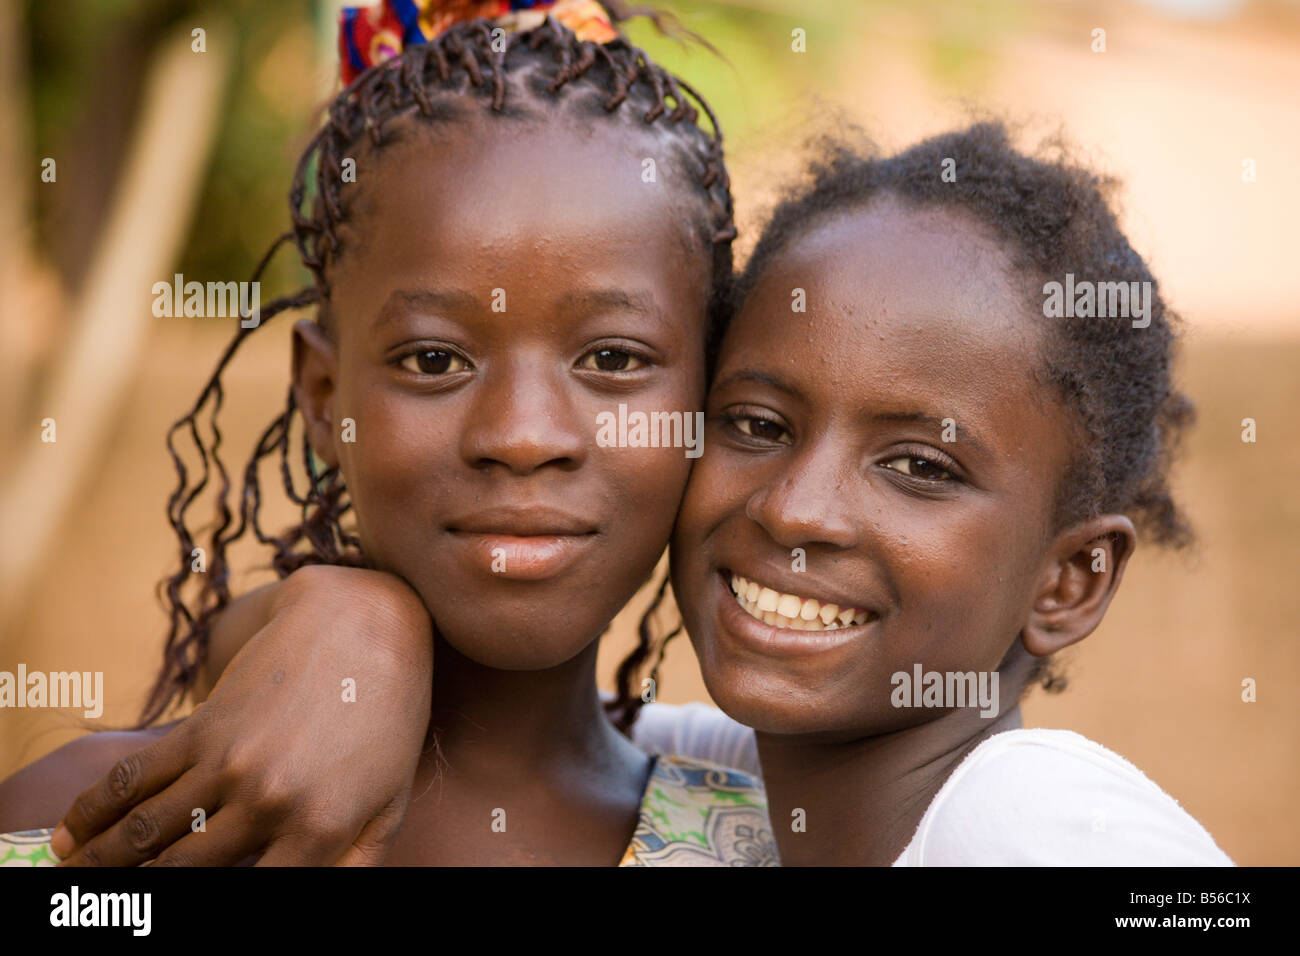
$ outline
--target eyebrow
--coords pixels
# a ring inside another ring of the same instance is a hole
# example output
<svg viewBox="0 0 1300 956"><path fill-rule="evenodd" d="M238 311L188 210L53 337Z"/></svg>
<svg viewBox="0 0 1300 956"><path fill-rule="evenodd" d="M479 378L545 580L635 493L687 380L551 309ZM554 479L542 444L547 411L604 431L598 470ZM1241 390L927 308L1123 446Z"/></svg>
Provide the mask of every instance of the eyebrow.
<svg viewBox="0 0 1300 956"><path fill-rule="evenodd" d="M477 304L475 297L466 291L451 289L420 289L416 290L396 290L392 292L378 312L372 327L373 332L405 313L422 311L432 313L464 312L473 309Z"/></svg>
<svg viewBox="0 0 1300 956"><path fill-rule="evenodd" d="M954 422L956 432L961 442L970 446L982 454L987 454L987 450L983 444L971 434L969 429L957 423L951 415L946 418L937 417L920 411L911 411L907 412L880 412L872 413L868 416L871 420L881 422L894 422L920 424L942 430L947 419Z"/></svg>
<svg viewBox="0 0 1300 956"><path fill-rule="evenodd" d="M440 314L471 311L479 305L477 299L467 291L455 289L422 289L418 290L395 290L388 298L377 314L372 327L373 332L406 312L419 311ZM663 312L650 294L643 292L630 292L613 288L571 291L565 294L560 303L564 309L583 309L589 312L604 311L627 311L654 318L662 318Z"/></svg>
<svg viewBox="0 0 1300 956"><path fill-rule="evenodd" d="M661 318L663 313L653 296L644 291L634 292L613 288L597 288L570 291L561 298L561 307L568 309L584 309L589 312L604 311L621 311L637 313L654 318Z"/></svg>
<svg viewBox="0 0 1300 956"><path fill-rule="evenodd" d="M750 382L770 387L796 399L803 399L802 395L797 389L783 381L769 374L750 369L740 369L715 384L715 388L720 389L739 382Z"/></svg>

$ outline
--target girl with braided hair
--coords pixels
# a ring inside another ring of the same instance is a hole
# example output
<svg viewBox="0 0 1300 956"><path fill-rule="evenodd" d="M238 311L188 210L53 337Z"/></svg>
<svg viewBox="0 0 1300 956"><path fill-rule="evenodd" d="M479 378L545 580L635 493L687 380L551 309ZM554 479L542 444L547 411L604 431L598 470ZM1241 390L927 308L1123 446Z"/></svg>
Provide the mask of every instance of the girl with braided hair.
<svg viewBox="0 0 1300 956"><path fill-rule="evenodd" d="M290 805L284 781L249 780L238 752L222 751L211 774L187 774L69 862L117 864L159 857L157 863L360 862L393 844L387 863L748 864L771 862L761 790L750 776L697 761L649 757L616 730L607 713L626 728L641 701L631 675L650 650L648 624L614 701L602 702L594 682L598 636L649 576L665 548L691 463L680 447L605 447L595 441L598 416L616 407L693 416L704 400L707 342L723 316L735 228L719 129L706 104L681 80L662 70L615 29L631 12L582 0L553 3L387 3L341 15L344 88L297 166L289 201L293 224L254 272L255 282L278 246L291 239L315 280L309 288L270 303L238 332L195 405L167 437L180 482L168 510L178 535L181 569L164 583L172 618L165 664L141 723L153 723L199 679L218 614L230 604L228 546L250 532L269 549L282 583L259 600L294 607L304 584L342 573L406 581L408 616L372 600L358 604L378 636L350 658L315 647L246 682L247 706L218 709L216 696L157 747L188 752L233 710L282 735L281 716L308 698L314 721L420 706L429 719L362 742L331 768L351 795L372 786L386 747L424 754L403 782L427 800L360 808L370 825L353 828L346 794L317 787L311 806ZM221 373L244 339L281 311L314 307L294 328L292 389L245 469L236 512L220 450ZM55 813L126 750L148 742L138 734L94 734L20 772L0 790L0 830L39 823L22 815ZM284 493L304 510L302 523L279 537L261 528L259 464L277 456ZM195 599L191 510L209 484L218 484L217 515ZM105 785L116 795L154 795L165 781L132 777L136 757L120 762ZM384 625L399 620L418 650L394 652ZM199 450L202 471L191 474L176 440L187 436ZM301 449L290 447L296 412L304 421ZM304 695L292 703L274 690L287 683ZM294 458L308 474L305 492L294 481ZM191 828L195 807L206 815L203 829Z"/></svg>

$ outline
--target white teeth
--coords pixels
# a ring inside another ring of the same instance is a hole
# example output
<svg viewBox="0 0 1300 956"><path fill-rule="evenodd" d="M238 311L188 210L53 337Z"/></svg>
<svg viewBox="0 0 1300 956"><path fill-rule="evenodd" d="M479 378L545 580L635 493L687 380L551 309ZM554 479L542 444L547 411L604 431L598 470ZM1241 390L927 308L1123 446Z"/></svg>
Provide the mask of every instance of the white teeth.
<svg viewBox="0 0 1300 956"><path fill-rule="evenodd" d="M734 573L730 582L733 595L742 608L752 616L772 626L794 630L823 631L865 624L873 618L871 612L851 607L842 609L831 603L823 604L816 599L806 598L765 587Z"/></svg>

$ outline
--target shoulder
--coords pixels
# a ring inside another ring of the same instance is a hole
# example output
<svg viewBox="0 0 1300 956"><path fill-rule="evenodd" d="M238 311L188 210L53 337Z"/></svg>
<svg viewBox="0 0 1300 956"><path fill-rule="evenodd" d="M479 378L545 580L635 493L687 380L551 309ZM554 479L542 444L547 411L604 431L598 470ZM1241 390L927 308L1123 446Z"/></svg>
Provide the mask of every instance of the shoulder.
<svg viewBox="0 0 1300 956"><path fill-rule="evenodd" d="M159 739L171 728L160 727L139 731L116 731L92 733L66 744L0 782L0 833L12 833L56 825L79 795L104 777L119 760Z"/></svg>
<svg viewBox="0 0 1300 956"><path fill-rule="evenodd" d="M947 780L927 810L911 842L897 862L901 865L1233 865L1205 830L1177 802L1127 760L1099 744L1068 730L1014 730L990 737L973 750Z"/></svg>
<svg viewBox="0 0 1300 956"><path fill-rule="evenodd" d="M731 719L717 708L703 703L694 702L681 705L654 703L643 707L632 729L632 738L642 749L650 753L694 758L717 765L735 768L756 777L761 775L756 743L753 730Z"/></svg>

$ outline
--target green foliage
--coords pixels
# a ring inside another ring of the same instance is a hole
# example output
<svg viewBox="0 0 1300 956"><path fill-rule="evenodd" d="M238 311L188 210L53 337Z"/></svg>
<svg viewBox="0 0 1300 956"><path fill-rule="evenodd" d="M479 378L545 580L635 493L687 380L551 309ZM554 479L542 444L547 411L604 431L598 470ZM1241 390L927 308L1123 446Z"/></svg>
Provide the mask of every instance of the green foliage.
<svg viewBox="0 0 1300 956"><path fill-rule="evenodd" d="M333 0L221 0L77 0L75 18L66 4L27 2L34 149L38 156L58 156L61 174L101 176L72 212L48 208L49 194L38 191L40 231L47 245L65 246L56 261L73 273L87 250L83 240L68 232L91 234L104 214L132 122L144 69L161 39L219 16L230 27L232 69L214 153L179 270L200 280L246 276L272 238L287 227L287 194L294 163L320 114L335 71ZM919 33L928 72L936 81L956 86L981 77L1000 37L1024 21L1024 3L1011 0L860 0L747 0L650 0L651 4L674 12L685 27L705 37L719 52L659 34L647 20L630 25L632 39L665 67L684 77L710 100L731 143L744 141L797 114L813 97L837 90L867 65L864 51L890 41L876 27L904 20ZM267 276L270 291L286 291L304 284L308 275L286 251ZM792 30L806 30L807 53L791 51Z"/></svg>
<svg viewBox="0 0 1300 956"><path fill-rule="evenodd" d="M100 223L139 109L138 97L144 73L159 43L175 33L217 22L227 25L231 69L214 149L179 270L198 279L234 279L248 274L272 238L287 227L287 191L299 148L306 142L321 95L311 0L231 0L218 4L171 0L77 0L75 18L64 4L29 3L28 18L32 137L37 156L56 156L62 177L95 175L98 189L76 196L83 209L53 209L48 192L38 191L38 229L47 248L74 241L52 231L93 230ZM276 285L303 284L307 277L288 253L267 278ZM219 40L209 36L209 51Z"/></svg>

